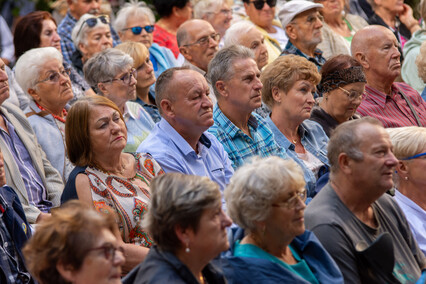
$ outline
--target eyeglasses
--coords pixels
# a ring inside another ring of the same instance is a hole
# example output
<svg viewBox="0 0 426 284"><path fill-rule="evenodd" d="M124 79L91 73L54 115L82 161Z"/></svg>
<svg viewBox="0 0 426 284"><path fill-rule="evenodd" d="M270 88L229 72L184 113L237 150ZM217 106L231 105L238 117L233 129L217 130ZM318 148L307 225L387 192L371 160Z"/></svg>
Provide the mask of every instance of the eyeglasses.
<svg viewBox="0 0 426 284"><path fill-rule="evenodd" d="M137 70L134 68L132 68L129 72L125 74L121 77L120 78L116 78L109 80L101 82L102 83L107 83L115 81L119 81L119 80L123 82L123 84L128 85L130 84L131 80L132 77L136 79L137 79Z"/></svg>
<svg viewBox="0 0 426 284"><path fill-rule="evenodd" d="M274 207L283 207L289 209L294 209L299 204L299 200L303 202L305 202L307 197L307 193L306 188L305 190L298 192L293 196L286 201L280 203L274 204L271 205Z"/></svg>
<svg viewBox="0 0 426 284"><path fill-rule="evenodd" d="M358 99L362 99L361 100L364 98L364 94L353 90L349 91L339 86L338 88L344 92L351 101Z"/></svg>
<svg viewBox="0 0 426 284"><path fill-rule="evenodd" d="M426 152L418 154L417 154L413 156L408 157L401 160L410 160L419 158L424 157L421 159L426 159Z"/></svg>
<svg viewBox="0 0 426 284"><path fill-rule="evenodd" d="M152 33L154 30L154 25L148 25L146 26L142 26L144 27L138 26L133 27L129 28L126 28L122 30L122 31L131 29L131 32L135 35L140 35L143 29L148 33Z"/></svg>
<svg viewBox="0 0 426 284"><path fill-rule="evenodd" d="M98 20L99 19L101 23L105 24L109 24L109 17L106 15L100 15L102 16L94 17L90 18L86 20L81 24L80 28L77 33L77 38L80 33L85 23L86 24L91 28L92 28L97 24Z"/></svg>
<svg viewBox="0 0 426 284"><path fill-rule="evenodd" d="M258 10L264 9L263 8L265 3L267 3L271 8L276 6L276 4L277 0L258 0L254 1L250 1L249 3L253 3L254 7Z"/></svg>
<svg viewBox="0 0 426 284"><path fill-rule="evenodd" d="M90 251L103 250L104 256L107 260L114 260L115 256L117 250L123 254L124 256L124 248L122 247L116 247L111 244L106 244L100 247L94 248L88 250L90 253Z"/></svg>
<svg viewBox="0 0 426 284"><path fill-rule="evenodd" d="M203 37L197 40L196 42L189 44L183 45L186 46L190 46L199 44L200 46L204 46L208 44L210 38L214 40L216 42L218 42L220 38L220 34L216 33L208 36Z"/></svg>
<svg viewBox="0 0 426 284"><path fill-rule="evenodd" d="M70 75L71 71L71 69L69 68L67 68L62 70L58 72L56 72L56 71L50 74L46 79L36 82L36 84L37 84L49 81L51 83L56 83L59 81L60 75L68 79Z"/></svg>

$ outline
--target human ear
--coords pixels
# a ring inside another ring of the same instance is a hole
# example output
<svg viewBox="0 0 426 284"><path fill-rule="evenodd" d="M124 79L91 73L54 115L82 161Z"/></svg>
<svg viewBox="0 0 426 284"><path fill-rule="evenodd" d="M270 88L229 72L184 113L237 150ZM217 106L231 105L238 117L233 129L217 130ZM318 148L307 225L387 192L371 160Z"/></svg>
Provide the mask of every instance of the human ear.
<svg viewBox="0 0 426 284"><path fill-rule="evenodd" d="M30 87L27 91L30 96L35 100L33 101L39 102L41 100L40 97L37 92L36 89L32 89Z"/></svg>
<svg viewBox="0 0 426 284"><path fill-rule="evenodd" d="M56 268L59 273L63 278L69 282L73 283L75 279L75 269L70 266L72 265L65 265L61 262L59 262L56 264Z"/></svg>
<svg viewBox="0 0 426 284"><path fill-rule="evenodd" d="M220 94L223 97L227 97L228 95L226 85L224 81L219 81L221 80L217 81L215 85L217 90Z"/></svg>

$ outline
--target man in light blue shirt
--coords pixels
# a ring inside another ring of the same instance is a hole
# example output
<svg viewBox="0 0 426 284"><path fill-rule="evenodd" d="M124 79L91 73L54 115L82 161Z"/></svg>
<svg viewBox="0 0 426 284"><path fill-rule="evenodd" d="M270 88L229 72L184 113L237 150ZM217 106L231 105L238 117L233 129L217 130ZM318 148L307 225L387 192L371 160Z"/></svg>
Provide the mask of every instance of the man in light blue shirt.
<svg viewBox="0 0 426 284"><path fill-rule="evenodd" d="M209 97L209 87L204 77L196 71L183 67L169 69L163 72L157 80L156 87L156 102L162 118L149 135L138 148L136 152L145 152L150 153L166 172L178 172L191 175L206 176L217 183L222 191L228 183L234 171L228 156L220 142L211 134L205 131L213 124L213 105Z"/></svg>

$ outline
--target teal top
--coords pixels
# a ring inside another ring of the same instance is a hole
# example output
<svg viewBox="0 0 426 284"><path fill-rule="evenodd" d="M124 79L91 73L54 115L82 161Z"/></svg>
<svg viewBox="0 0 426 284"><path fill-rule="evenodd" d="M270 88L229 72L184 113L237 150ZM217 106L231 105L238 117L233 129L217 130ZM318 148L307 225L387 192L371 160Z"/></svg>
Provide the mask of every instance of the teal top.
<svg viewBox="0 0 426 284"><path fill-rule="evenodd" d="M288 264L276 257L270 254L258 247L254 245L250 244L240 244L240 241L236 241L234 249L234 256L239 257L245 257L265 259L278 264L284 268L290 271L313 284L320 284L307 264L305 260L301 258L298 252L290 245L288 245L294 257L298 263L293 265Z"/></svg>

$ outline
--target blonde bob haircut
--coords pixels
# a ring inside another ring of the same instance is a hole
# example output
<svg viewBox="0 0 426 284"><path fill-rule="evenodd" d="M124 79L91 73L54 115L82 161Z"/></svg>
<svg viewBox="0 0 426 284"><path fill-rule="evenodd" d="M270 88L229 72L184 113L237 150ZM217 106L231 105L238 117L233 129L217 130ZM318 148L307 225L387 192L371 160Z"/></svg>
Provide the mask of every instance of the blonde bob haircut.
<svg viewBox="0 0 426 284"><path fill-rule="evenodd" d="M316 67L315 64L300 56L292 55L284 55L286 56L281 56L266 66L266 67L262 73L260 79L263 85L262 92L262 100L270 109L275 103L272 94L272 88L277 87L287 93L298 80L306 80L316 85L320 82L321 76Z"/></svg>
<svg viewBox="0 0 426 284"><path fill-rule="evenodd" d="M286 160L275 156L265 158L255 157L248 163L239 168L231 179L230 183L224 191L224 195L227 206L227 212L234 222L244 229L250 232L257 231L256 222L261 222L267 220L271 213L272 204L278 200L282 195L291 190L304 188L305 184L304 178L302 170L297 163L290 159Z"/></svg>
<svg viewBox="0 0 426 284"><path fill-rule="evenodd" d="M132 42L130 41L119 44L114 48L122 51L127 54L131 57L133 58L133 68L138 68L146 62L149 57L149 51L145 45L139 42Z"/></svg>
<svg viewBox="0 0 426 284"><path fill-rule="evenodd" d="M109 107L115 110L119 113L121 119L124 121L122 114L116 104L107 98L102 96L86 96L76 101L71 108L67 116L65 130L65 139L68 157L71 162L76 166L82 167L87 166L93 166L93 151L91 143L89 127L90 121L90 114L93 107L98 106L104 106Z"/></svg>
<svg viewBox="0 0 426 284"><path fill-rule="evenodd" d="M393 147L393 153L397 159L401 160L415 155L421 153L425 150L426 146L426 128L414 126L409 127L389 128L386 129L390 137Z"/></svg>

